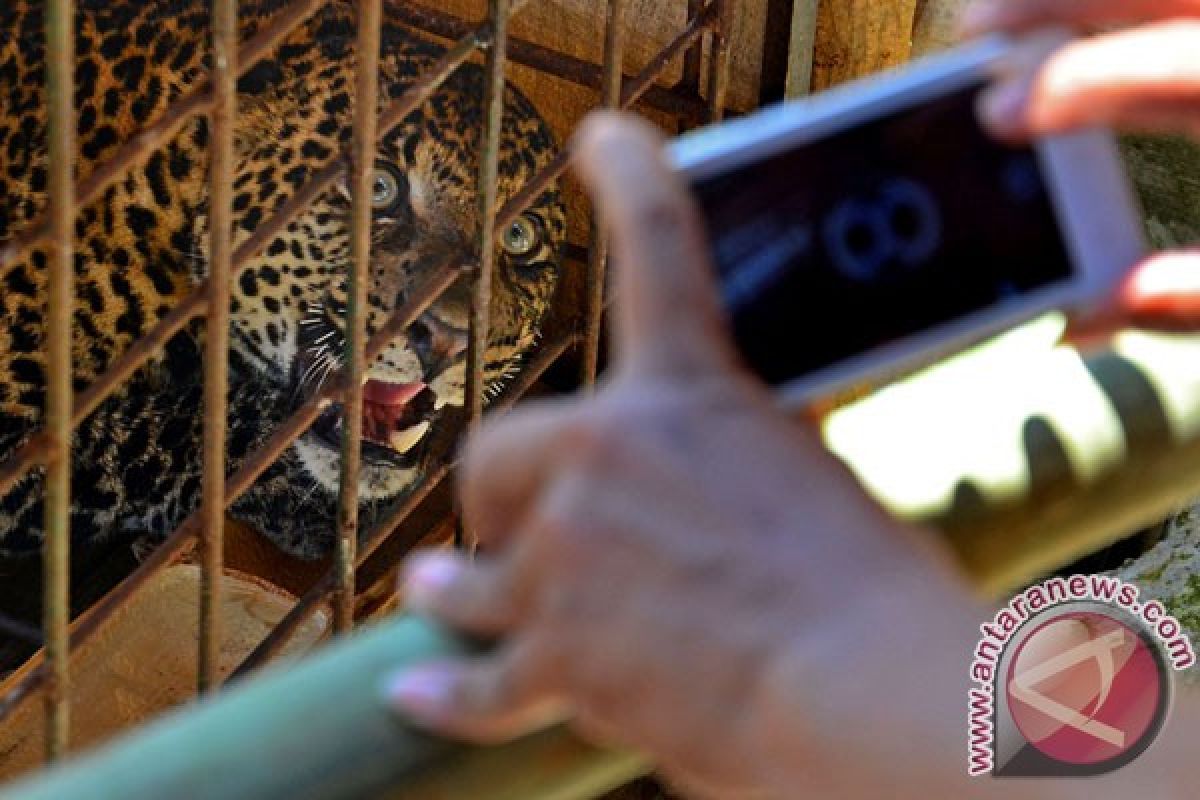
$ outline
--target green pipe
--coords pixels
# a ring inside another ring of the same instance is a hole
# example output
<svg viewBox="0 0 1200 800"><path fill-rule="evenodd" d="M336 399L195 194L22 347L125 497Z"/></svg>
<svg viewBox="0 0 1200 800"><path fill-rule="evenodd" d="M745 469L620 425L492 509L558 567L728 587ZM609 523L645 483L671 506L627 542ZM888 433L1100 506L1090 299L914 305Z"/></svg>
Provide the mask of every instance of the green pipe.
<svg viewBox="0 0 1200 800"><path fill-rule="evenodd" d="M406 725L381 699L381 685L389 674L409 663L466 652L467 646L417 618L404 617L371 627L300 662L273 667L213 697L165 717L94 752L0 790L3 800L60 800L85 797L91 800L225 800L233 798L290 800L387 797L402 800L584 800L628 782L649 771L648 762L639 756L590 747L558 727L500 747L486 748L450 743L424 734Z"/></svg>

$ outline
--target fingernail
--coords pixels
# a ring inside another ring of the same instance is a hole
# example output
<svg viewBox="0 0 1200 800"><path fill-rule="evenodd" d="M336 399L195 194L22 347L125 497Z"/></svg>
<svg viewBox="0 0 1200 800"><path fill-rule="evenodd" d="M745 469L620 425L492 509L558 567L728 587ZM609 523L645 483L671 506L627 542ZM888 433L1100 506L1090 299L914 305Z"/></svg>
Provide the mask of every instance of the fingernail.
<svg viewBox="0 0 1200 800"><path fill-rule="evenodd" d="M405 604L411 608L426 608L448 589L458 578L461 573L461 568L454 556L434 555L425 557L413 564L406 577L404 588Z"/></svg>
<svg viewBox="0 0 1200 800"><path fill-rule="evenodd" d="M1016 134L1024 128L1023 122L1026 112L1028 97L1028 87L1022 82L1007 82L999 85L985 92L981 99L980 111L985 124L994 131L1003 134Z"/></svg>
<svg viewBox="0 0 1200 800"><path fill-rule="evenodd" d="M1180 297L1200 295L1200 270L1195 257L1189 254L1180 256L1170 255L1163 255L1134 271L1127 280L1125 287L1129 297L1148 297L1168 295Z"/></svg>
<svg viewBox="0 0 1200 800"><path fill-rule="evenodd" d="M453 697L454 675L450 669L443 667L417 667L395 674L388 679L384 688L384 695L389 704L417 716L426 717L436 716L444 712L450 705Z"/></svg>
<svg viewBox="0 0 1200 800"><path fill-rule="evenodd" d="M1125 281L1119 292L1120 304L1137 325L1151 329L1195 332L1200 324L1200 272L1197 268L1195 257L1189 253L1161 255L1137 268Z"/></svg>

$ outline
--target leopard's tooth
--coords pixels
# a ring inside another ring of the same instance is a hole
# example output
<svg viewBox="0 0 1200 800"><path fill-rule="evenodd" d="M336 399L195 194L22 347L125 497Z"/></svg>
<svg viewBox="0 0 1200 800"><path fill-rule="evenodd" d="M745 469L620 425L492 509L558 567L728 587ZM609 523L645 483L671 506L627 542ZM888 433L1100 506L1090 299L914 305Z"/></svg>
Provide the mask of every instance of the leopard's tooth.
<svg viewBox="0 0 1200 800"><path fill-rule="evenodd" d="M402 431L394 431L390 434L388 442L391 449L401 453L406 453L414 447L428 431L431 423L427 420Z"/></svg>

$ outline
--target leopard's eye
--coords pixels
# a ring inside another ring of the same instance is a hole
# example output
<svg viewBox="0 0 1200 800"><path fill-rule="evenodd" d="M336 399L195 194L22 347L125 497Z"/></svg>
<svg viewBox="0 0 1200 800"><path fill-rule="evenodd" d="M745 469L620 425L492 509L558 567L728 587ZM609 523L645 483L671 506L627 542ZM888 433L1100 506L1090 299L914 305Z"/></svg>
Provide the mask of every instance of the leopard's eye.
<svg viewBox="0 0 1200 800"><path fill-rule="evenodd" d="M507 253L515 257L522 257L530 255L540 244L540 231L535 221L530 215L526 214L519 217L506 228L502 236L502 245Z"/></svg>
<svg viewBox="0 0 1200 800"><path fill-rule="evenodd" d="M372 178L372 207L378 214L391 211L398 207L407 197L407 183L403 175L388 167L380 166L374 172Z"/></svg>

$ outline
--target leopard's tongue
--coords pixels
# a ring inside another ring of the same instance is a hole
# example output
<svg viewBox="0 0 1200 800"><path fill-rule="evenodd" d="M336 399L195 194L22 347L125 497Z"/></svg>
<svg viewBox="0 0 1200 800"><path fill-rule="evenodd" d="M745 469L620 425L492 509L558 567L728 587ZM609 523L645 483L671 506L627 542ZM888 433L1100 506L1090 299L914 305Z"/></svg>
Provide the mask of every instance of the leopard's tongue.
<svg viewBox="0 0 1200 800"><path fill-rule="evenodd" d="M363 388L363 437L371 441L406 453L423 433L412 430L403 433L397 429L408 405L427 385L421 382L398 384L368 379Z"/></svg>
<svg viewBox="0 0 1200 800"><path fill-rule="evenodd" d="M363 395L366 402L377 405L389 407L402 408L426 387L424 383L418 382L398 384L385 382L371 379L363 385Z"/></svg>

